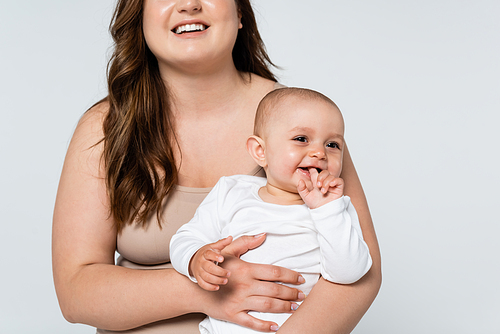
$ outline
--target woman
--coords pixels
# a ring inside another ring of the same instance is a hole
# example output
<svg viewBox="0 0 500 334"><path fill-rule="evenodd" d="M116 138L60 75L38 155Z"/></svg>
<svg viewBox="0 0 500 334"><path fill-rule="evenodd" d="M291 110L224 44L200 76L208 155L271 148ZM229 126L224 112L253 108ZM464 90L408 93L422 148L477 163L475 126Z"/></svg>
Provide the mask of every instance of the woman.
<svg viewBox="0 0 500 334"><path fill-rule="evenodd" d="M284 268L245 263L237 256L262 244L263 237L240 238L229 245L224 266L232 272L230 284L218 292L205 292L169 267L168 246L171 235L194 214L196 207L221 176L237 174L262 174L246 151L245 141L252 133L255 110L261 98L276 87L276 80L268 68L269 60L257 30L249 0L118 0L111 30L116 46L108 71L109 96L88 111L79 122L69 147L60 181L54 216L53 239L53 264L55 285L63 314L69 321L83 323L108 330L129 330L133 333L198 333L197 325L203 313L262 331L270 331L275 324L254 319L247 314L248 310L268 312L290 312L292 302L303 299L300 289L300 275ZM345 193L349 195L358 212L365 239L370 249L374 264L368 274L356 284L345 286L320 281L302 305L282 327L279 332L347 333L352 330L375 298L381 282L379 249L366 201L350 156L346 150L344 166ZM117 266L113 264L115 248L122 255ZM297 289L276 284L275 281L297 284Z"/></svg>

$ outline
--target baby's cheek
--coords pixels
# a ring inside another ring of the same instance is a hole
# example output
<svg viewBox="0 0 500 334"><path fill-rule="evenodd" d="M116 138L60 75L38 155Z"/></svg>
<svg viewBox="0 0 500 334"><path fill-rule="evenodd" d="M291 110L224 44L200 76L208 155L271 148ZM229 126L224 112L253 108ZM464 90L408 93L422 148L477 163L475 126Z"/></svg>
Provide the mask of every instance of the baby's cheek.
<svg viewBox="0 0 500 334"><path fill-rule="evenodd" d="M334 161L329 163L329 173L335 177L340 177L340 176L342 169L342 162L340 161Z"/></svg>

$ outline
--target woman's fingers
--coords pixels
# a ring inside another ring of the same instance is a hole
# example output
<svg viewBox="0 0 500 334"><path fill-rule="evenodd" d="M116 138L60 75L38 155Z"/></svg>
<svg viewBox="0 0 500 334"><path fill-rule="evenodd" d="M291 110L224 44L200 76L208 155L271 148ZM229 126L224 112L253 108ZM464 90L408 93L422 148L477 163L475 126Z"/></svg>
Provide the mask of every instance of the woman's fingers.
<svg viewBox="0 0 500 334"><path fill-rule="evenodd" d="M262 264L247 264L253 267L252 270L254 278L265 281L286 283L293 284L301 284L305 282L305 279L298 273L292 270L278 266Z"/></svg>
<svg viewBox="0 0 500 334"><path fill-rule="evenodd" d="M291 313L298 309L299 305L298 303L272 298L260 296L251 296L245 300L245 302L243 306L247 309L258 312L271 313Z"/></svg>
<svg viewBox="0 0 500 334"><path fill-rule="evenodd" d="M239 312L235 318L234 322L242 326L246 327L262 332L273 332L278 330L278 325L273 322L261 320L254 317L244 312Z"/></svg>
<svg viewBox="0 0 500 334"><path fill-rule="evenodd" d="M235 240L230 244L224 248L223 253L233 256L238 258L249 250L256 248L262 244L265 241L266 237L265 233L253 236L244 236L240 237Z"/></svg>
<svg viewBox="0 0 500 334"><path fill-rule="evenodd" d="M272 282L261 281L253 286L251 291L253 295L267 296L268 297L275 298L286 301L301 301L305 299L305 294L301 290Z"/></svg>
<svg viewBox="0 0 500 334"><path fill-rule="evenodd" d="M302 276L292 270L270 265L248 263L236 257L226 254L224 249L225 262L220 265L232 272L231 277L226 285L220 285L220 290L214 296L214 302L222 305L222 309L209 309L204 311L216 318L225 320L260 331L268 332L277 330L276 324L251 317L246 313L250 311L277 313L287 313L294 312L298 307L298 302L305 298L304 294L298 289L275 283L277 281L295 284L302 284L304 280ZM262 242L265 237L261 235L256 238L248 236L241 244L243 249ZM257 242L253 242L257 238Z"/></svg>
<svg viewBox="0 0 500 334"><path fill-rule="evenodd" d="M222 251L227 245L231 244L232 240L232 236L229 236L216 242L210 245L213 250L215 250Z"/></svg>

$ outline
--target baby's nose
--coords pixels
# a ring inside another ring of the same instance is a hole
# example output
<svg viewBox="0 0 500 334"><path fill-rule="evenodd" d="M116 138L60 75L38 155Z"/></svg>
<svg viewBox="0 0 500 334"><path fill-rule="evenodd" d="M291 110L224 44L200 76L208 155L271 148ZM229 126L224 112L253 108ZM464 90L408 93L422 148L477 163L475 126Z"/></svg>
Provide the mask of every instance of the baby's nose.
<svg viewBox="0 0 500 334"><path fill-rule="evenodd" d="M310 155L311 157L315 157L319 159L324 159L326 156L324 149L321 147L312 147L310 151Z"/></svg>

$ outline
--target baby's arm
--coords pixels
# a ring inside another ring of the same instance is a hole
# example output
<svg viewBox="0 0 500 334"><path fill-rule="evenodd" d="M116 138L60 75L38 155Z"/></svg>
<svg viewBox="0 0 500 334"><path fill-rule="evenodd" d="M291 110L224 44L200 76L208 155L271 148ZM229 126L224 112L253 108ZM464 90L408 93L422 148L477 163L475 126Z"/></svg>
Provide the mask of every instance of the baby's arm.
<svg viewBox="0 0 500 334"><path fill-rule="evenodd" d="M220 285L226 285L231 272L217 265L225 260L221 253L221 251L232 242L232 237L230 236L214 243L204 246L197 251L191 259L189 266L189 274L196 279L199 286L208 291L219 291Z"/></svg>
<svg viewBox="0 0 500 334"><path fill-rule="evenodd" d="M300 181L297 188L300 195L309 208L317 231L320 246L322 277L334 283L348 284L356 282L370 269L372 262L368 247L364 241L357 214L348 197L343 196L344 183L343 179L334 177L326 169L319 173L312 167L309 171L311 176L311 182Z"/></svg>
<svg viewBox="0 0 500 334"><path fill-rule="evenodd" d="M220 251L232 242L232 238L227 238L220 240L222 237L219 222L220 215L219 204L219 191L223 184L223 180L220 180L196 210L195 214L189 222L181 226L170 242L170 261L176 271L186 276L206 290L217 290L210 284L217 284L217 282L210 278L206 282L207 274L207 268L209 273L219 276L221 275L227 277L227 271L219 267L218 270L212 261L223 262L216 259L221 258ZM203 278L198 282L199 277Z"/></svg>
<svg viewBox="0 0 500 334"><path fill-rule="evenodd" d="M321 273L324 279L332 282L344 284L354 283L366 274L372 265L372 261L368 247L363 238L357 214L348 197L344 196L336 200L328 203L318 208L310 210L318 235L318 240L320 245L321 263Z"/></svg>

